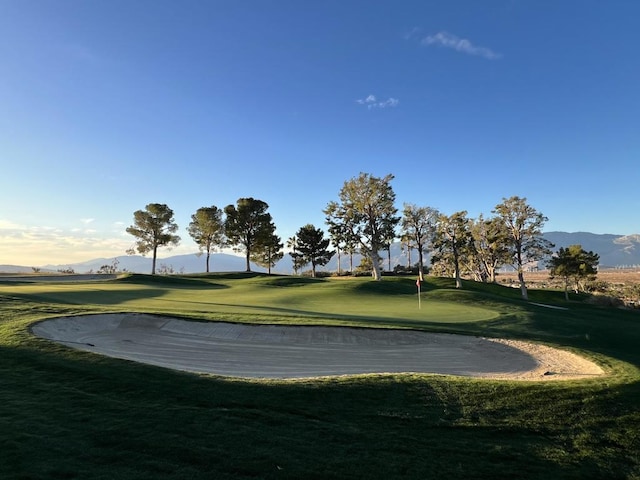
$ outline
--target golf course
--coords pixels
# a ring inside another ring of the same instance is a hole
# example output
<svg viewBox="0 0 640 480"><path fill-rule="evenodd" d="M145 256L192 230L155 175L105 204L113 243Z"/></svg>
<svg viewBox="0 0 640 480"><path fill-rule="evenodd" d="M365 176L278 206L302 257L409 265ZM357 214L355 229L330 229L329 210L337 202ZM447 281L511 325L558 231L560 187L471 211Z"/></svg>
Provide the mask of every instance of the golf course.
<svg viewBox="0 0 640 480"><path fill-rule="evenodd" d="M218 273L203 275L123 275L39 279L37 275L0 280L0 479L277 479L412 479L417 478L640 479L640 314L636 311L593 305L586 294L572 295L568 303L561 291L530 289L528 301L523 301L517 288L467 281L457 290L451 278L425 277L418 302L415 277L389 276L376 283L369 278L315 278L247 273ZM531 367L540 358L522 353L519 344L543 351L560 351L597 368L567 374L560 365ZM483 370L475 354L478 342L487 343L507 359ZM421 358L423 342L437 344L440 363L433 369ZM202 366L202 355L225 348L224 357ZM146 349L142 358L134 355L147 337L164 351ZM180 365L180 351L199 355ZM391 346L390 363L381 363ZM86 327L100 320L100 330ZM318 368L318 364L331 364L329 371ZM466 354L474 365L462 365Z"/></svg>

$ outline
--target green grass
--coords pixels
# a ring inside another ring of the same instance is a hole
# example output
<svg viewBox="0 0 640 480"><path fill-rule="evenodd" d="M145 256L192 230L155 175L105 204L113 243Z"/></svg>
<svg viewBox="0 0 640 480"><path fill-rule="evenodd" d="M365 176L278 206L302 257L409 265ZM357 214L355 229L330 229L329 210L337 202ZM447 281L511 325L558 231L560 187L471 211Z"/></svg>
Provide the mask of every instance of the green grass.
<svg viewBox="0 0 640 480"><path fill-rule="evenodd" d="M423 285L422 309L418 309L413 278L387 278L378 283L365 279L312 279L258 275L214 274L183 277L156 277L133 275L109 282L12 284L0 282L0 479L118 479L279 478L294 479L449 478L567 478L640 479L640 315L636 312L594 307L580 302L564 303L562 292L531 291L532 302L570 307L564 312L521 302L518 289L466 282L464 291L455 291L452 280L429 278ZM75 351L29 335L28 327L33 322L54 316L123 311L162 313L197 319L265 323L354 325L381 328L409 328L540 341L578 351L602 364L610 374L600 379L549 383L488 381L430 375L369 375L298 381L249 381L183 373Z"/></svg>

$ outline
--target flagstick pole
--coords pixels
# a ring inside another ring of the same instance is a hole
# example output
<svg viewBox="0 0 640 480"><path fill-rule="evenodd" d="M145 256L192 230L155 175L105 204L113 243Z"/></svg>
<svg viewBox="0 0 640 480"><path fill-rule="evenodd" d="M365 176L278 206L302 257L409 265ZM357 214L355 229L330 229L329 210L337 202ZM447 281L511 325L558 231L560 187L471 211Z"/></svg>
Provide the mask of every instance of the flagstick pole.
<svg viewBox="0 0 640 480"><path fill-rule="evenodd" d="M418 288L418 301L419 309L421 309L421 296L420 298L421 286L419 281L417 286Z"/></svg>

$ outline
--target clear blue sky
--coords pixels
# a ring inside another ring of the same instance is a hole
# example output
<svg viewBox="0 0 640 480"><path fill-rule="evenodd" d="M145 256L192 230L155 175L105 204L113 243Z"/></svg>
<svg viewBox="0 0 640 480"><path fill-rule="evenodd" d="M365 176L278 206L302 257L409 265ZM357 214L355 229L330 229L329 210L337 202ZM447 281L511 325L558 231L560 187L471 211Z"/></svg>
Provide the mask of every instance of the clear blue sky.
<svg viewBox="0 0 640 480"><path fill-rule="evenodd" d="M436 208L447 214L466 209L471 217L488 214L505 196L520 195L549 218L544 230L625 234L640 233L639 155L640 151L640 2L633 0L348 1L326 1L0 0L0 263L31 265L73 262L120 255L134 242L124 229L132 223L134 212L149 203L167 203L173 210L183 238L181 246L160 256L197 251L185 229L198 207L214 205L222 207L248 195L266 201L283 240L307 222L325 228L322 209L337 196L344 181L364 172L379 176L392 172L399 209L404 201Z"/></svg>

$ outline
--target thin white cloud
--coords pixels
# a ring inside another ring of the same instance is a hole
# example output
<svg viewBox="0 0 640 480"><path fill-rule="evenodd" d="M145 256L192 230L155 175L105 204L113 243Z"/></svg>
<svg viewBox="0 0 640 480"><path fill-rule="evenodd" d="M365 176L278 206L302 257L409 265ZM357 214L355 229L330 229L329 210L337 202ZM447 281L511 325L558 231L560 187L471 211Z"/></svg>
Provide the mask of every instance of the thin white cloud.
<svg viewBox="0 0 640 480"><path fill-rule="evenodd" d="M80 219L81 222L85 224L93 223L92 222L96 219L92 218L83 218L85 219Z"/></svg>
<svg viewBox="0 0 640 480"><path fill-rule="evenodd" d="M133 238L122 229L111 231L101 231L85 228L61 229L53 227L46 227L21 225L9 220L0 219L0 264L31 266L41 266L49 264L70 264L103 257L107 258L125 255L127 250L132 246ZM163 250L163 254L171 251L171 255L195 253L195 247L187 241L176 248Z"/></svg>
<svg viewBox="0 0 640 480"><path fill-rule="evenodd" d="M7 264L31 266L39 266L47 264L59 264L80 262L99 257L110 257L124 254L130 243L129 241L109 234L105 235L93 230L71 229L66 231L50 227L32 227L20 225L10 221L2 220L0 224L0 264Z"/></svg>
<svg viewBox="0 0 640 480"><path fill-rule="evenodd" d="M395 98L391 97L385 100L378 100L376 96L371 94L365 98L361 99L357 99L356 102L361 105L367 106L368 109L373 109L380 108L382 109L390 107L395 107L399 104L399 100Z"/></svg>
<svg viewBox="0 0 640 480"><path fill-rule="evenodd" d="M459 52L471 55L478 56L491 60L496 60L502 58L502 54L495 52L488 48L473 45L469 40L457 37L458 36L445 32L439 32L435 34L427 36L421 40L421 44L425 46L437 46L452 49Z"/></svg>
<svg viewBox="0 0 640 480"><path fill-rule="evenodd" d="M415 38L420 35L421 29L418 27L413 27L413 28L404 34L403 36L405 40L410 40Z"/></svg>
<svg viewBox="0 0 640 480"><path fill-rule="evenodd" d="M15 223L9 220L1 219L0 220L0 230L17 230L26 228L25 226Z"/></svg>
<svg viewBox="0 0 640 480"><path fill-rule="evenodd" d="M377 103L380 108L392 107L396 107L398 105L399 101L399 100L394 98L390 98L385 101Z"/></svg>

